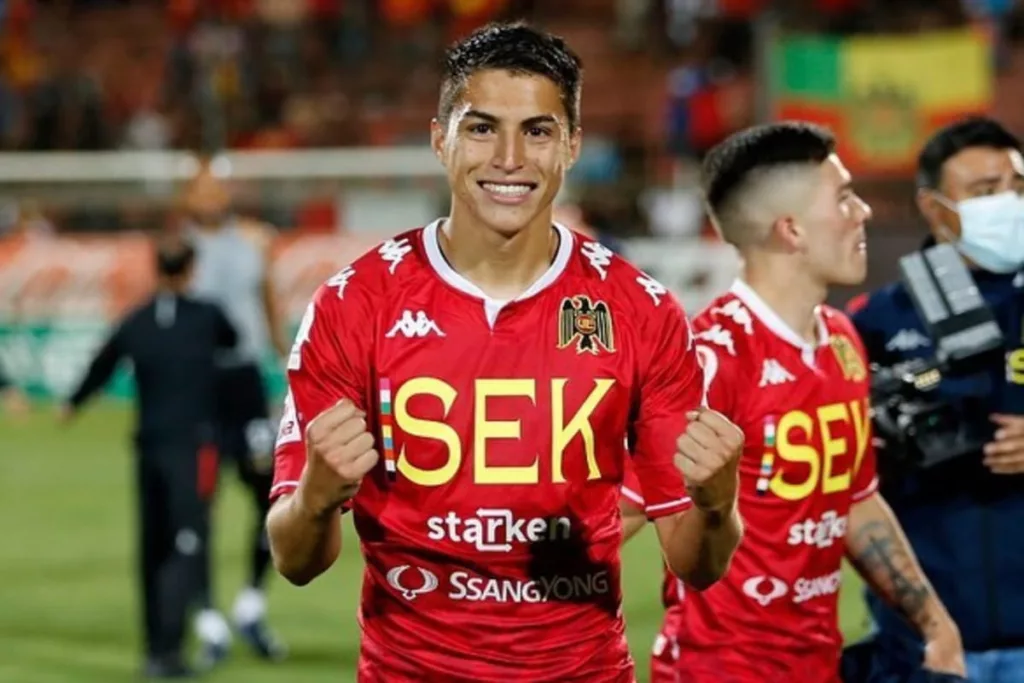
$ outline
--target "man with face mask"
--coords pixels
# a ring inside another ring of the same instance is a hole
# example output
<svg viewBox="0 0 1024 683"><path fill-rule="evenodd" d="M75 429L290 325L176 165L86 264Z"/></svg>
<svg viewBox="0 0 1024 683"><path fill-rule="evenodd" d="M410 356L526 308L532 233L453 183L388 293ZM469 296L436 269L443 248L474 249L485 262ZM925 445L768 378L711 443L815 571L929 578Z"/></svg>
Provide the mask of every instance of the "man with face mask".
<svg viewBox="0 0 1024 683"><path fill-rule="evenodd" d="M996 316L1006 341L1005 362L995 362L987 374L944 380L937 391L942 399L957 407L988 443L978 455L961 457L946 464L883 481L883 492L899 518L925 571L959 627L964 641L969 679L976 683L999 683L1024 680L1024 546L1016 540L1024 515L1024 420L1024 341L1021 328L1024 255L1024 165L1018 140L998 123L988 118L972 118L943 128L928 141L919 157L917 204L931 231L926 245L949 242L962 254L985 301ZM935 351L902 283L896 283L850 302L854 322L865 342L870 360L886 367L911 358L931 357ZM879 632L875 642L875 669L894 677L920 659L920 643L899 617L872 595L867 598Z"/></svg>

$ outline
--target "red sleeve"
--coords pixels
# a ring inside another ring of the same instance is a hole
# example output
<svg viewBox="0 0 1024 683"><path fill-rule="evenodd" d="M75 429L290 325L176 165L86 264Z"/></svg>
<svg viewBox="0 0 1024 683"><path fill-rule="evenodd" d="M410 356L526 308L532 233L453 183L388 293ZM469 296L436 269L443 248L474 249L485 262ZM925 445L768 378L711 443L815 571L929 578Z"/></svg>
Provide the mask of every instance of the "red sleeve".
<svg viewBox="0 0 1024 683"><path fill-rule="evenodd" d="M697 408L704 402L704 385L703 376L685 313L673 297L664 297L643 337L652 341L647 353L647 368L641 378L639 411L632 426L634 465L646 504L645 511L651 519L683 511L691 506L682 474L675 465L676 441L687 425L686 413Z"/></svg>
<svg viewBox="0 0 1024 683"><path fill-rule="evenodd" d="M643 510L645 508L645 504L640 483L633 465L631 457L627 457L623 475L623 481L621 489L621 498L633 507Z"/></svg>
<svg viewBox="0 0 1024 683"><path fill-rule="evenodd" d="M869 423L867 427L869 438L865 448L865 452L859 463L855 464L855 468L852 491L852 501L857 502L870 496L877 491L879 482L876 469L876 459L875 448L870 437L870 419L868 418Z"/></svg>
<svg viewBox="0 0 1024 683"><path fill-rule="evenodd" d="M370 304L358 288L348 284L343 271L319 289L305 313L288 360L288 390L275 452L274 482L271 492L272 499L295 489L301 476L305 461L304 433L310 421L342 399L347 398L366 411L370 338L368 332L374 328L370 323ZM337 286L339 276L344 284Z"/></svg>
<svg viewBox="0 0 1024 683"><path fill-rule="evenodd" d="M869 497L877 491L879 484L876 465L876 452L873 436L873 426L871 418L869 401L865 399L861 404L860 420L866 433L864 437L864 450L863 454L858 453L854 466L853 483L851 490L853 503ZM865 366L868 367L866 352L863 342L855 327L847 320L847 334L856 341L857 347Z"/></svg>

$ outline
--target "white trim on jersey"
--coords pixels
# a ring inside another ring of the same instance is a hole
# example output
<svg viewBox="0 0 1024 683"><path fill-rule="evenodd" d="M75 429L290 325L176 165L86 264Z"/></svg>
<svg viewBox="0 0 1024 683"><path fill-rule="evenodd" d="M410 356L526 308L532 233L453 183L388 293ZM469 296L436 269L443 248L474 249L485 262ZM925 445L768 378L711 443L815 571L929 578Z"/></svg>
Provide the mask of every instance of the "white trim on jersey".
<svg viewBox="0 0 1024 683"><path fill-rule="evenodd" d="M876 475L865 488L851 495L852 502L858 502L867 498L874 494L878 490L879 480Z"/></svg>
<svg viewBox="0 0 1024 683"><path fill-rule="evenodd" d="M786 323L747 283L737 278L733 283L729 291L741 301L771 332L784 341L800 349L804 362L810 367L814 367L814 355L817 348L828 345L830 334L821 312L820 307L816 307L814 312L818 330L818 338L817 345L809 343Z"/></svg>
<svg viewBox="0 0 1024 683"><path fill-rule="evenodd" d="M693 501L689 496L677 500L653 505L649 505L645 507L645 511L648 513L656 512L675 507L688 505Z"/></svg>
<svg viewBox="0 0 1024 683"><path fill-rule="evenodd" d="M270 493L273 494L283 489L290 488L297 488L301 482L297 481L284 481L277 484L272 487Z"/></svg>
<svg viewBox="0 0 1024 683"><path fill-rule="evenodd" d="M642 508L645 506L645 500L640 494L625 486L621 486L621 495Z"/></svg>
<svg viewBox="0 0 1024 683"><path fill-rule="evenodd" d="M510 301L493 299L473 283L453 269L444 257L440 248L438 232L445 219L440 218L426 226L422 232L422 237L428 262L441 279L453 287L483 301L489 325L493 326L499 312ZM513 300L523 300L535 295L552 284L565 270L569 262L575 243L573 232L558 223L553 226L558 232L560 241L557 253L550 267L525 291Z"/></svg>

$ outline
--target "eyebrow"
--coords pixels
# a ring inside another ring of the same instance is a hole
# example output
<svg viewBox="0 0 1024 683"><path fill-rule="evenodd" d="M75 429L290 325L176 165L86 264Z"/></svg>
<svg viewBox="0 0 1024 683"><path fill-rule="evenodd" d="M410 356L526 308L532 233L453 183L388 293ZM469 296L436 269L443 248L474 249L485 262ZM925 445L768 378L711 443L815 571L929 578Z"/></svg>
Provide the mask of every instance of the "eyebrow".
<svg viewBox="0 0 1024 683"><path fill-rule="evenodd" d="M990 185L996 185L1002 180L1002 176L988 176L990 177L981 178L969 183L968 187L973 188ZM1016 173L1013 175L1017 176L1020 175Z"/></svg>
<svg viewBox="0 0 1024 683"><path fill-rule="evenodd" d="M553 115L545 114L536 116L530 117L520 122L520 127L525 128L529 128L541 124L553 124L558 125L560 121ZM475 118L489 123L496 124L502 120L494 115L480 110L470 109L464 114L464 118Z"/></svg>

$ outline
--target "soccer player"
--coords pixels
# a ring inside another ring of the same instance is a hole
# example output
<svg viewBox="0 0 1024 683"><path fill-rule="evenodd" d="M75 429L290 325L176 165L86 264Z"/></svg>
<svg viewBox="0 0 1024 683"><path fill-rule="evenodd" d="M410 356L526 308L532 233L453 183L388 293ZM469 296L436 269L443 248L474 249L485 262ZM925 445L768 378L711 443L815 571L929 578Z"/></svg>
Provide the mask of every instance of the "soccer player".
<svg viewBox="0 0 1024 683"><path fill-rule="evenodd" d="M841 640L837 614L841 561L845 554L872 589L895 606L919 631L927 644L923 666L934 671L963 675L963 655L959 631L926 579L890 510L878 493L868 407L869 377L861 341L845 314L823 304L830 286L858 285L866 275L865 225L872 213L851 187L851 176L836 154L832 134L807 123L780 123L739 132L709 153L703 167L705 199L717 230L742 254L742 278L694 319L695 336L708 390L708 403L742 427L747 439L740 465L740 507L745 519L745 536L726 578L704 593L689 591L669 612L667 628L676 637L677 673L685 682L838 681ZM641 492L627 486L631 499L643 502L646 482L639 481Z"/></svg>
<svg viewBox="0 0 1024 683"><path fill-rule="evenodd" d="M702 406L703 382L684 312L664 287L596 243L552 223L552 202L580 149L580 62L562 40L519 24L484 27L448 51L437 119L431 125L432 146L447 171L452 193L450 216L389 240L328 280L313 297L289 359L289 393L279 435L269 530L276 567L292 582L304 585L331 567L340 549L339 507L351 509L364 557L359 681L546 681L629 682L635 680L621 613L618 499L628 432L635 465L669 567L696 588L707 588L723 575L742 532L734 502L741 433L722 416Z"/></svg>
<svg viewBox="0 0 1024 683"><path fill-rule="evenodd" d="M682 615L682 603L685 590L684 583L666 568L664 574L661 590L661 601L665 612L659 632L655 638L650 656L649 683L677 683L681 680L678 665L679 652L678 631ZM632 467L626 466L619 503L623 526L623 543L629 542L647 523L647 519L641 486Z"/></svg>

